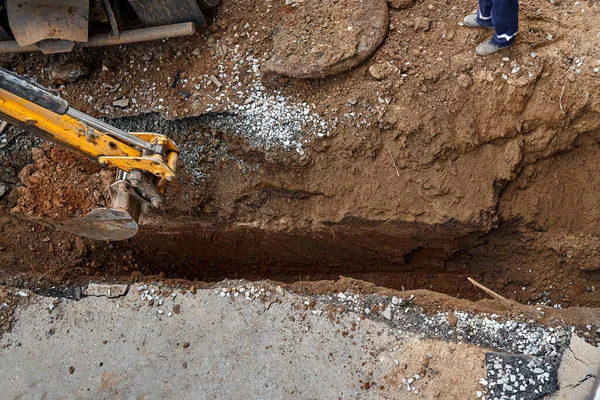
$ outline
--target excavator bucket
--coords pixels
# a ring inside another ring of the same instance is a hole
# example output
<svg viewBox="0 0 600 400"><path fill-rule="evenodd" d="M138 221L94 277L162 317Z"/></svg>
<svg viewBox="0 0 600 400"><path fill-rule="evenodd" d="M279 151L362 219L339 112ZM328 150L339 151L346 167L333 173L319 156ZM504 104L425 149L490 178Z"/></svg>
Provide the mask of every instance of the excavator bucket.
<svg viewBox="0 0 600 400"><path fill-rule="evenodd" d="M138 223L126 212L121 210L103 209L97 209L82 218L61 223L56 223L52 224L56 229L63 230L76 235L94 240L105 241L118 241L130 239L136 235L138 231Z"/></svg>
<svg viewBox="0 0 600 400"><path fill-rule="evenodd" d="M110 186L111 200L111 204L110 208L98 208L83 217L66 221L53 223L54 227L74 234L80 236L95 240L104 241L117 241L129 239L136 235L138 231L138 222L141 212L143 200L140 196L136 194L129 182L118 178L118 180ZM120 170L118 177L123 177L124 173Z"/></svg>
<svg viewBox="0 0 600 400"><path fill-rule="evenodd" d="M55 0L51 1L45 0L5 0L9 23L14 37L20 48L50 39L48 43L66 41L67 46L72 48L74 42L88 42L88 36L89 0ZM43 50L44 46L39 46Z"/></svg>

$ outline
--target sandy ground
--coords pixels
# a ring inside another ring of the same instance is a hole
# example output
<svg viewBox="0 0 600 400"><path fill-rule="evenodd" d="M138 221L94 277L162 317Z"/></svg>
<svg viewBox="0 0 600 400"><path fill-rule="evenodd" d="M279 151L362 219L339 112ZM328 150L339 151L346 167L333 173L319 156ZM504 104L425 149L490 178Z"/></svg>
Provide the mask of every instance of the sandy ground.
<svg viewBox="0 0 600 400"><path fill-rule="evenodd" d="M340 312L339 305L326 301L328 297L304 296L268 284L225 282L216 289L183 291L157 285L129 287L126 295L112 298L89 296L78 301L39 296L27 291L19 292L20 301L13 315L13 330L0 339L0 384L7 399L37 398L124 399L170 398L175 399L297 398L302 399L466 399L487 398L486 389L479 381L486 376L485 354L489 349L455 340L447 342L412 333L407 326L398 326L398 316L387 319L385 309L367 316L353 311ZM590 390L593 379L585 378L597 369L600 351L574 335L564 355L558 374L561 389L552 397L558 399L581 399ZM104 294L119 295L117 286L109 291L104 287ZM245 288L254 294L247 295L239 289Z"/></svg>

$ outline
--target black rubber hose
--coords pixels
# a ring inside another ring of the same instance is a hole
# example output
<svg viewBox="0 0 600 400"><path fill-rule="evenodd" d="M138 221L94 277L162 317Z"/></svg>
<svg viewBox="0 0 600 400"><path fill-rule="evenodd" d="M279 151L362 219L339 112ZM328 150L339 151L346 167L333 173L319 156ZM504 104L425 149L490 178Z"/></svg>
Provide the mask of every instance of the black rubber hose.
<svg viewBox="0 0 600 400"><path fill-rule="evenodd" d="M39 106L61 115L65 114L69 108L69 104L64 100L52 94L42 87L23 78L4 69L0 68L0 88L15 95L31 102Z"/></svg>

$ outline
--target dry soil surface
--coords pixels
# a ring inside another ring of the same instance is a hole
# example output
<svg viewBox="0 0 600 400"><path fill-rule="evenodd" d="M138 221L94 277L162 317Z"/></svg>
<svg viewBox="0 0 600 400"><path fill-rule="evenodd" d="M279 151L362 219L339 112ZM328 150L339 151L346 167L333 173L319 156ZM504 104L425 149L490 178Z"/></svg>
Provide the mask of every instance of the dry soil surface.
<svg viewBox="0 0 600 400"><path fill-rule="evenodd" d="M397 289L428 289L475 300L485 296L465 279L470 276L511 300L555 308L570 306L600 307L599 201L595 189L600 183L598 136L600 132L598 3L521 2L521 30L514 48L482 59L474 54L474 47L489 36L489 31L463 28L459 23L476 5L464 0L447 3L417 2L408 9L389 9L389 29L383 43L368 60L350 71L322 79L291 79L261 72L276 48L281 24L296 14L303 15L309 33L314 20L333 24L342 17L321 7L309 8L313 2L225 0L208 14L210 26L192 37L103 49L87 49L64 55L3 55L1 65L56 89L75 107L130 130L168 133L182 148L182 166L177 181L170 186L167 207L146 216L140 234L130 241L112 244L91 242L28 223L8 211L20 202L39 207L30 201L37 193L19 185L17 174L31 159L31 147L37 143L26 134L10 128L0 135L0 267L4 280L52 284L95 276L135 276L162 273L165 277L213 280L243 277L254 279L268 277L286 282L352 276ZM49 158L45 165L34 164L32 177L55 173L62 162ZM70 84L56 78L56 69L77 68L83 76ZM59 200L56 213L70 208ZM86 200L98 199L90 189Z"/></svg>

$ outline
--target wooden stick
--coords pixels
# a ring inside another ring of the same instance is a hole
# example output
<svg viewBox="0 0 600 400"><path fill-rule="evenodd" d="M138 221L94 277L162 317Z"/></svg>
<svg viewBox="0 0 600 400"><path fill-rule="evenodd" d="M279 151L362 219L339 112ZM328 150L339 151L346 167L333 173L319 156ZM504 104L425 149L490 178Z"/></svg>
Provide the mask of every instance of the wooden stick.
<svg viewBox="0 0 600 400"><path fill-rule="evenodd" d="M400 177L400 174L394 159L392 154L388 147L386 145L386 148L391 158L398 177Z"/></svg>
<svg viewBox="0 0 600 400"><path fill-rule="evenodd" d="M564 94L567 81L567 79L565 79L562 89L561 95L559 100L559 104L560 108L562 114L565 115L564 109L563 108L562 101Z"/></svg>
<svg viewBox="0 0 600 400"><path fill-rule="evenodd" d="M488 288L479 283L473 279L469 277L466 278L476 287L483 291L491 297L500 301L506 305L512 307L513 303L509 300L499 294Z"/></svg>

